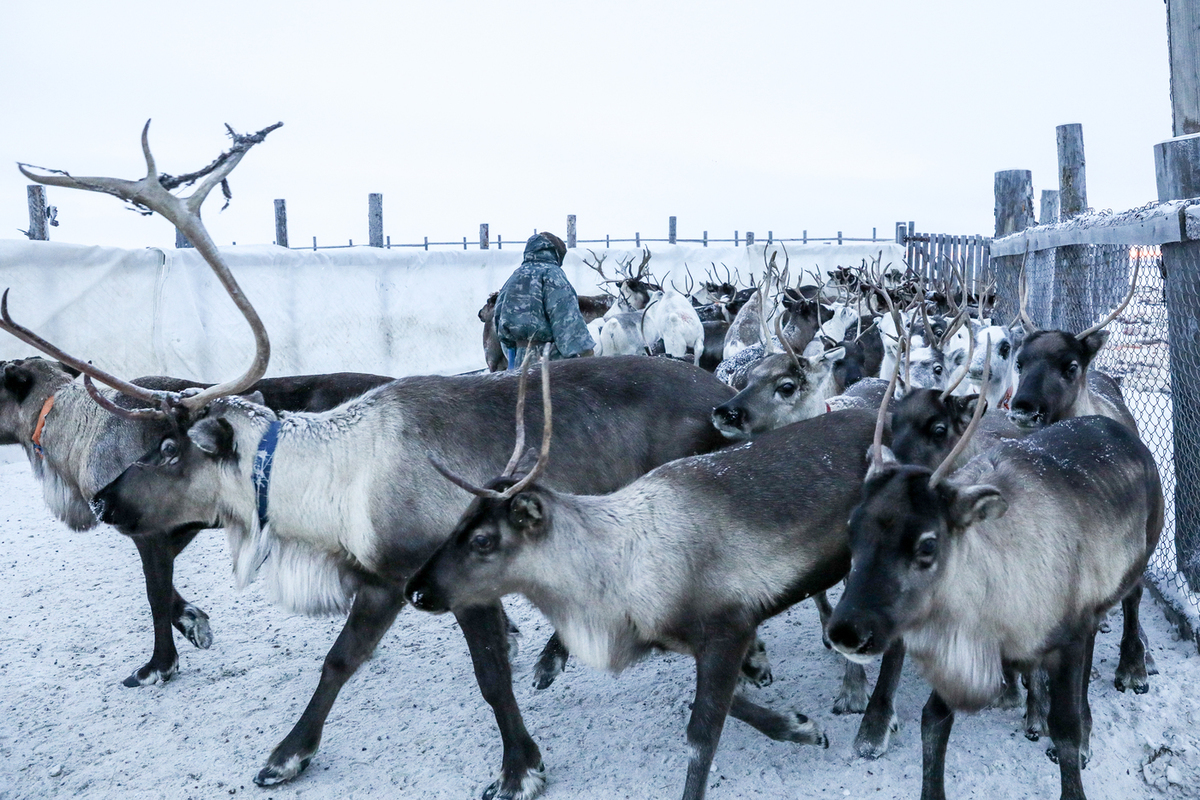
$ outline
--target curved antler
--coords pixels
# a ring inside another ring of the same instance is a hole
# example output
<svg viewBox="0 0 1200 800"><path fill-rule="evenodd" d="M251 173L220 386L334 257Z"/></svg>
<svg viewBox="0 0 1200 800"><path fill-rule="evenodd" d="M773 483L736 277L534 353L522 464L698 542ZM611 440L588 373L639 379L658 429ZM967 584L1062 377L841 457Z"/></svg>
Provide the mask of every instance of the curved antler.
<svg viewBox="0 0 1200 800"><path fill-rule="evenodd" d="M968 352L966 360L966 366L955 381L942 392L939 399L943 402L954 392L964 379L970 370L970 365L973 359L973 355L975 344L975 337L973 333L969 337L969 343ZM946 338L947 342L952 334L948 330ZM988 335L989 349L990 347L990 333ZM988 357L991 357L989 352Z"/></svg>
<svg viewBox="0 0 1200 800"><path fill-rule="evenodd" d="M432 451L427 451L427 457L436 470L448 480L473 495L499 500L509 499L522 491L541 475L548 463L549 451L552 434L552 416L548 365L552 344L546 344L542 356L542 390L544 423L541 449L537 461L528 474L502 492L475 486L451 471L439 461ZM501 477L509 477L515 470L521 456L525 438L524 421L525 386L527 374L526 370L533 348L529 347L522 363L518 386L516 434L516 447Z"/></svg>
<svg viewBox="0 0 1200 800"><path fill-rule="evenodd" d="M1029 255L1028 242L1019 275L1018 285L1019 307L1019 317L1029 334L1039 329L1029 316L1027 310L1027 279L1026 268Z"/></svg>
<svg viewBox="0 0 1200 800"><path fill-rule="evenodd" d="M107 193L125 200L144 213L156 212L169 220L182 232L210 266L251 328L255 339L255 356L249 368L239 377L186 397L166 394L151 399L141 390L128 383L88 365L83 371L120 392L160 404L164 398L191 411L198 410L215 398L244 392L265 374L270 354L270 343L263 323L238 284L200 219L200 208L210 191L220 183L228 197L227 177L249 149L283 124L277 123L254 134L242 135L225 125L234 145L207 167L195 173L177 177L159 174L148 141L149 119L142 130L141 143L147 167L147 176L137 181L103 177L75 177L62 170L47 170L50 175L41 175L28 171L31 165L18 163L19 170L29 179L42 184ZM16 331L32 336L32 332L15 325L5 312L6 330L45 352L45 344L53 348L55 357L78 368L80 360L72 358L39 337L35 343ZM182 197L171 194L169 189L192 183L204 179L191 195Z"/></svg>
<svg viewBox="0 0 1200 800"><path fill-rule="evenodd" d="M1117 317L1129 304L1136 290L1136 283L1138 274L1140 270L1141 261L1140 259L1135 262L1135 268L1129 291L1121 304L1109 315L1101 322L1076 335L1075 338L1081 340L1105 327Z"/></svg>
<svg viewBox="0 0 1200 800"><path fill-rule="evenodd" d="M951 451L932 474L929 481L929 487L934 487L944 479L950 471L952 464L965 449L978 426L987 405L986 394L982 391L977 397L975 409L970 423L959 440ZM990 347L990 333L987 338L987 348L981 385L986 386L990 375L991 352Z"/></svg>
<svg viewBox="0 0 1200 800"><path fill-rule="evenodd" d="M775 319L775 332L785 351L791 359L799 375L803 373L799 362L799 358L791 345L784 335L781 322L782 314L778 314Z"/></svg>

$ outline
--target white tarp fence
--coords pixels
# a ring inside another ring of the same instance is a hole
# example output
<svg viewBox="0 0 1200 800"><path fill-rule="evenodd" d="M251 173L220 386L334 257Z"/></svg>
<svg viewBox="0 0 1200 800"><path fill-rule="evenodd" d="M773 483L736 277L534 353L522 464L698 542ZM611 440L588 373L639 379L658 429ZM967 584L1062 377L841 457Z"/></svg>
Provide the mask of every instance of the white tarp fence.
<svg viewBox="0 0 1200 800"><path fill-rule="evenodd" d="M484 367L478 311L491 291L498 289L521 261L521 250L392 250L362 247L323 251L291 250L265 245L221 248L221 252L266 325L273 346L268 376L350 371L390 375L466 372ZM0 240L0 289L10 286L9 307L12 317L74 355L123 377L160 374L213 382L239 374L250 362L254 346L248 327L196 250L152 249L135 250L19 240ZM685 288L685 264L698 281L713 262L746 276L763 271L764 256L780 246L759 244L747 248L656 245L649 265L653 274ZM791 275L859 264L882 255L883 264L902 262L902 247L883 243L787 246ZM570 252L563 267L579 294L598 293L598 275L581 263L589 250L581 248ZM35 355L30 346L0 332L0 360ZM638 250L608 249L605 270L613 276L617 260L638 254ZM782 268L785 257L781 249L776 264Z"/></svg>

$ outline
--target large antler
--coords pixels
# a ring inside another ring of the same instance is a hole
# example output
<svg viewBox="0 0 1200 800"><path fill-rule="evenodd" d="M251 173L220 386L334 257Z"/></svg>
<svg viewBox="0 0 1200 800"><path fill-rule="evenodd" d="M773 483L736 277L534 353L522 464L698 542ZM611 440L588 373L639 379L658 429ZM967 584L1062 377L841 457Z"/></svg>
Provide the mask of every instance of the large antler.
<svg viewBox="0 0 1200 800"><path fill-rule="evenodd" d="M1019 310L1019 317L1026 329L1027 333L1032 333L1040 328L1031 319L1027 311L1027 275L1026 270L1029 254L1028 243L1027 245L1019 275L1018 284Z"/></svg>
<svg viewBox="0 0 1200 800"><path fill-rule="evenodd" d="M548 463L549 451L552 433L552 421L550 387L548 368L551 345L547 344L542 353L542 390L544 423L541 449L537 461L528 474L502 492L475 486L443 465L431 451L426 454L430 462L443 477L468 492L477 496L500 500L511 498L523 490L539 477ZM526 390L527 368L534 348L530 346L521 365L518 383L518 394L516 408L516 441L513 454L500 477L509 477L514 474L523 453L525 439L524 416Z"/></svg>
<svg viewBox="0 0 1200 800"><path fill-rule="evenodd" d="M238 284L200 219L200 209L209 192L220 183L228 200L229 194L227 177L249 149L283 124L277 123L253 134L243 135L226 126L234 145L202 170L178 177L159 173L148 142L149 119L142 131L141 144L147 167L147 176L137 181L103 177L75 177L62 170L48 170L49 175L34 174L26 168L45 169L21 163L18 168L29 179L43 184L107 193L127 201L144 214L157 212L169 220L182 232L210 266L251 327L255 340L256 350L253 362L242 376L188 396L147 392L72 357L12 321L4 304L1 328L120 392L160 405L170 403L192 411L198 410L215 398L243 392L260 379L266 370L270 354L270 343L263 323ZM203 178L202 182L188 197L171 195L169 189L192 184Z"/></svg>
<svg viewBox="0 0 1200 800"><path fill-rule="evenodd" d="M1136 283L1138 274L1140 270L1141 258L1135 262L1135 269L1131 282L1129 291L1122 303L1109 315L1101 322L1076 335L1076 340L1081 340L1105 327L1116 318L1129 304L1136 290Z"/></svg>
<svg viewBox="0 0 1200 800"><path fill-rule="evenodd" d="M978 426L987 405L985 393L981 392L977 398L976 405L971 421L959 440L951 451L932 474L929 481L929 487L934 487L944 479L949 472L953 463L966 447ZM986 340L988 348L985 359L981 385L986 387L990 374L991 359L990 338L990 333Z"/></svg>

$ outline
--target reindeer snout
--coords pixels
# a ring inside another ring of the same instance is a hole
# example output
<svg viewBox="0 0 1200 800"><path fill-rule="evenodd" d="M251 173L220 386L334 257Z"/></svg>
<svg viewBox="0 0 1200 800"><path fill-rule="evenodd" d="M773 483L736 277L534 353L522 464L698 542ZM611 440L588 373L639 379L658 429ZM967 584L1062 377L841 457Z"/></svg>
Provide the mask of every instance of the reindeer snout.
<svg viewBox="0 0 1200 800"><path fill-rule="evenodd" d="M1011 422L1019 427L1028 428L1041 426L1045 418L1045 413L1037 404L1027 399L1018 397L1013 399L1008 416Z"/></svg>
<svg viewBox="0 0 1200 800"><path fill-rule="evenodd" d="M720 431L727 436L744 432L748 419L748 415L744 408L723 405L716 407L712 413L713 425Z"/></svg>
<svg viewBox="0 0 1200 800"><path fill-rule="evenodd" d="M868 625L861 625L855 620L832 620L826 634L835 649L850 660L860 663L866 663L874 660L878 655L874 646L875 640L873 633Z"/></svg>

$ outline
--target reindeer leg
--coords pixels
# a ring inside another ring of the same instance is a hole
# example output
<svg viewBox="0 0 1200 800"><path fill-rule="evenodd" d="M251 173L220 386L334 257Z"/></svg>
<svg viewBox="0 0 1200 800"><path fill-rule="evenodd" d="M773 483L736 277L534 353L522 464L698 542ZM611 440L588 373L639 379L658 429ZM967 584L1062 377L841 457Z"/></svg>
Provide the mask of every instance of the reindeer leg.
<svg viewBox="0 0 1200 800"><path fill-rule="evenodd" d="M506 621L500 602L488 605L463 609L455 613L470 650L477 681L484 698L493 709L503 742L503 751L501 776L488 786L483 795L484 800L530 800L542 791L545 783L544 768L539 749L526 730L512 688L512 672L504 644Z"/></svg>
<svg viewBox="0 0 1200 800"><path fill-rule="evenodd" d="M895 709L894 701L905 658L905 648L902 640L897 639L885 652L880 668L879 676L854 743L855 752L861 757L873 759L881 757L888 749L891 734L898 730L899 724Z"/></svg>
<svg viewBox="0 0 1200 800"><path fill-rule="evenodd" d="M260 786L269 786L292 779L306 768L318 749L325 721L342 686L371 655L382 637L391 626L404 604L403 584L365 584L358 589L347 621L333 646L326 656L317 688L300 718L284 740L273 750L266 764L253 780ZM502 644L498 652L505 652Z"/></svg>
<svg viewBox="0 0 1200 800"><path fill-rule="evenodd" d="M935 690L925 705L922 714L922 748L923 772L921 800L945 800L944 776L946 747L954 720L954 713Z"/></svg>
<svg viewBox="0 0 1200 800"><path fill-rule="evenodd" d="M1025 722L1025 737L1031 741L1038 741L1041 736L1048 734L1047 717L1049 710L1049 700L1048 677L1046 670L1040 666L1026 672L1023 677L1027 692Z"/></svg>
<svg viewBox="0 0 1200 800"><path fill-rule="evenodd" d="M822 642L827 649L832 649L832 645L826 632L829 618L832 616L833 610L825 591L821 591L813 596L819 615L822 632Z"/></svg>
<svg viewBox="0 0 1200 800"><path fill-rule="evenodd" d="M1048 720L1053 746L1046 751L1049 758L1060 766L1062 800L1085 800L1081 776L1084 754L1084 710L1089 674L1085 669L1089 663L1088 651L1094 643L1095 632L1088 629L1062 648L1055 668L1050 670L1050 691L1051 705Z"/></svg>
<svg viewBox="0 0 1200 800"><path fill-rule="evenodd" d="M1149 688L1147 669L1146 647L1143 641L1139 620L1139 610L1143 589L1140 580L1121 602L1124 620L1119 661L1114 682L1117 689L1123 692L1128 688L1137 694L1145 694Z"/></svg>
<svg viewBox="0 0 1200 800"><path fill-rule="evenodd" d="M178 669L178 656L171 628L173 623L198 646L208 648L212 640L206 614L198 608L187 603L173 587L173 562L175 557L199 531L131 537L142 561L147 596L153 621L154 645L151 660L124 679L123 685L131 688L170 680ZM191 636L181 623L183 619L191 620Z"/></svg>
<svg viewBox="0 0 1200 800"><path fill-rule="evenodd" d="M726 718L732 705L741 664L754 635L753 627L739 635L736 630L727 629L720 638L714 637L701 642L696 653L697 680L695 697L687 730L687 737L691 754L682 800L703 800L712 763Z"/></svg>
<svg viewBox="0 0 1200 800"><path fill-rule="evenodd" d="M534 666L534 689L543 690L549 687L564 669L569 655L568 649L556 631L546 643Z"/></svg>
<svg viewBox="0 0 1200 800"><path fill-rule="evenodd" d="M1003 668L1004 678L1004 691L993 701L989 707L997 709L1012 709L1021 707L1020 674L1016 669L1007 666Z"/></svg>
<svg viewBox="0 0 1200 800"><path fill-rule="evenodd" d="M832 710L834 714L864 713L868 705L868 695L866 690L867 680L864 666L844 659L844 672L841 691L835 700Z"/></svg>
<svg viewBox="0 0 1200 800"><path fill-rule="evenodd" d="M748 648L740 669L742 679L758 688L769 686L773 681L773 676L768 655L766 650L765 643L756 635L754 640Z"/></svg>
<svg viewBox="0 0 1200 800"><path fill-rule="evenodd" d="M732 699L729 715L749 725L774 740L814 745L828 749L828 739L815 722L802 713L796 712L780 713L754 703L745 697L741 692L736 692Z"/></svg>

